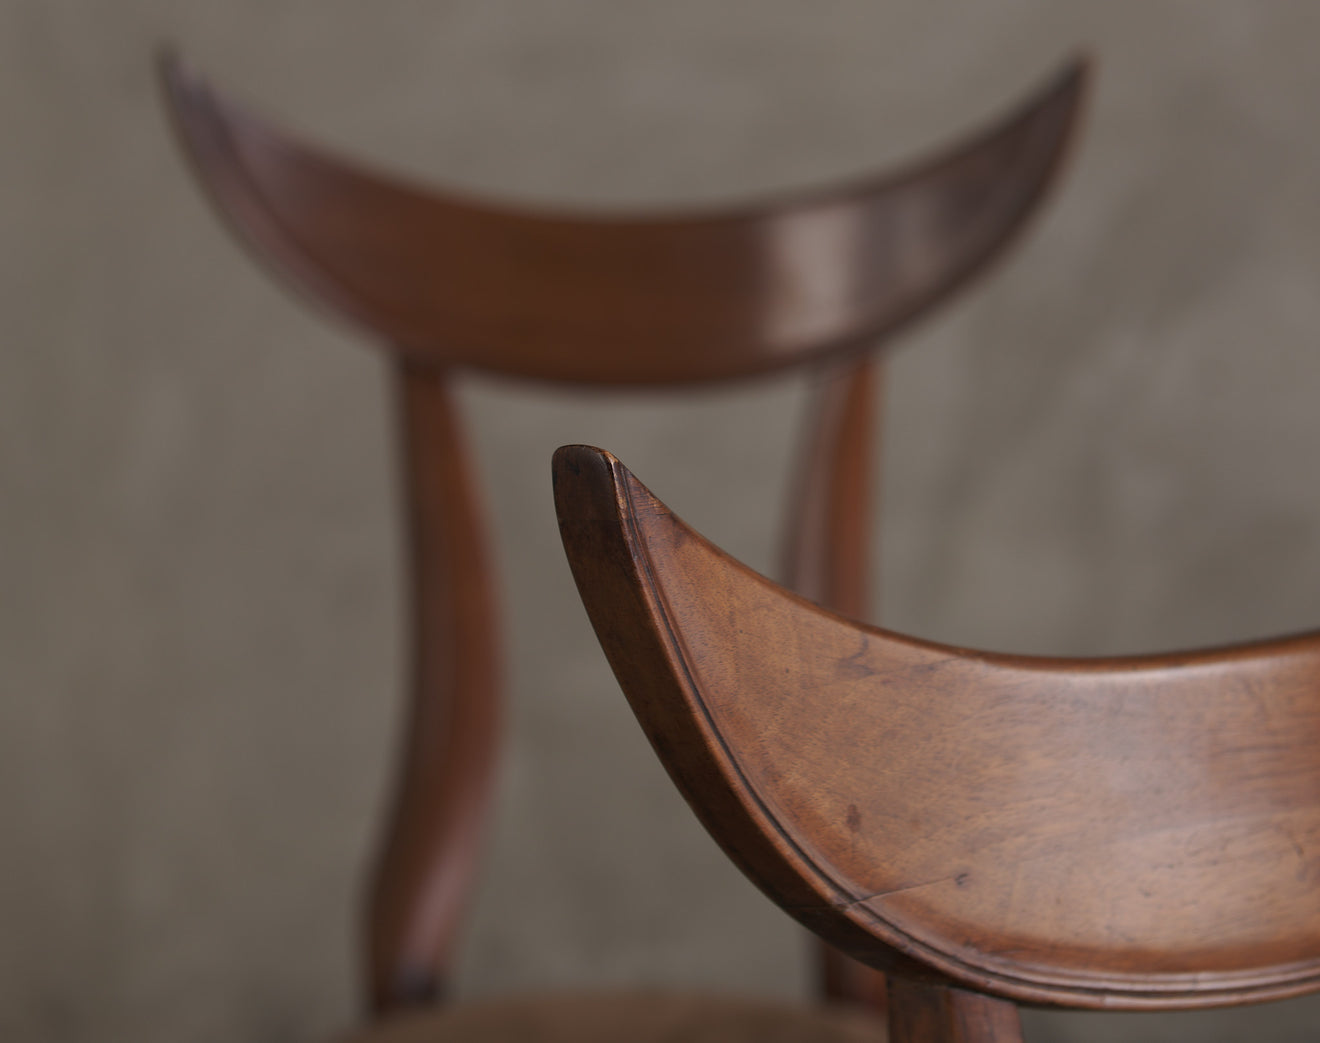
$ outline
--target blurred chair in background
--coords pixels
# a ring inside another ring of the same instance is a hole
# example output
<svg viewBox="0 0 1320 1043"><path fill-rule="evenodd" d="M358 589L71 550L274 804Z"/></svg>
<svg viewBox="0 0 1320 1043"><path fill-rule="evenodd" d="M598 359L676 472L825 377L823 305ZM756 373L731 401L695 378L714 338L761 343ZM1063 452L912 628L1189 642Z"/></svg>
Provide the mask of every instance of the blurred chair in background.
<svg viewBox="0 0 1320 1043"><path fill-rule="evenodd" d="M263 263L383 347L396 376L411 557L412 682L391 812L375 864L367 907L367 992L376 1015L442 999L489 803L500 728L500 650L487 536L450 381L455 370L479 369L534 381L617 387L676 387L746 378L789 367L823 367L830 375L805 439L787 549L788 580L805 595L844 613L864 612L870 476L879 345L939 305L1001 253L1041 201L1064 159L1085 92L1086 66L1075 60L1005 118L904 171L762 203L688 214L598 215L536 212L406 185L304 144L241 108L167 55L161 66L166 101L195 173L234 232ZM721 1026L722 1038L758 1038L790 1028L823 1040L873 1034L876 1023L749 1001L607 996L461 1006L400 1022L400 1033L460 1033L466 1038L595 1038L588 1031L640 1040L679 1026ZM824 994L833 999L872 1000L884 993L880 976L836 954L825 956Z"/></svg>

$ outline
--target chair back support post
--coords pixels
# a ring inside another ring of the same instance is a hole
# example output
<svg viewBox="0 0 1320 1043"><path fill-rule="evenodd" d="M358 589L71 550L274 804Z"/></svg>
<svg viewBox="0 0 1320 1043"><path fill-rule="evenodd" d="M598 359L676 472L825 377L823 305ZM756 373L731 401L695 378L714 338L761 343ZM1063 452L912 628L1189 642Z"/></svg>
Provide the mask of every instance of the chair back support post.
<svg viewBox="0 0 1320 1043"><path fill-rule="evenodd" d="M401 754L390 811L367 901L370 1004L375 1011L441 998L456 936L474 877L493 784L501 724L501 686L494 576L487 547L487 531L459 417L446 373L401 362L394 363L407 540L406 567L411 598L411 674L399 745Z"/></svg>
<svg viewBox="0 0 1320 1043"><path fill-rule="evenodd" d="M876 478L877 435L883 379L883 361L877 354L867 354L827 369L805 431L789 502L782 572L786 586L812 601L851 617L864 618L869 614L869 565Z"/></svg>
<svg viewBox="0 0 1320 1043"><path fill-rule="evenodd" d="M962 989L934 979L914 978L899 974L887 978L889 1011L889 1043L1024 1043L1018 1009L1013 1003Z"/></svg>

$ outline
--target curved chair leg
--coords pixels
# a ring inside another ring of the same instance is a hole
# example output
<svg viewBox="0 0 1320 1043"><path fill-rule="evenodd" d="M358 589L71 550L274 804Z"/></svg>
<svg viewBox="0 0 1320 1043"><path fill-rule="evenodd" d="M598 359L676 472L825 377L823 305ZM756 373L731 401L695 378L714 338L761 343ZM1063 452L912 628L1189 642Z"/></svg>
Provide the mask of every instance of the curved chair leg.
<svg viewBox="0 0 1320 1043"><path fill-rule="evenodd" d="M404 492L407 510L413 629L410 694L402 737L402 762L391 801L389 823L368 899L370 1004L375 1012L433 1000L443 994L447 968L473 877L493 782L501 715L494 582L486 548L486 531L457 413L445 373L400 363L397 374Z"/></svg>
<svg viewBox="0 0 1320 1043"><path fill-rule="evenodd" d="M935 981L913 979L893 974L888 979L889 1011L889 1043L1023 1043L1018 1009L1013 1003L957 988Z"/></svg>

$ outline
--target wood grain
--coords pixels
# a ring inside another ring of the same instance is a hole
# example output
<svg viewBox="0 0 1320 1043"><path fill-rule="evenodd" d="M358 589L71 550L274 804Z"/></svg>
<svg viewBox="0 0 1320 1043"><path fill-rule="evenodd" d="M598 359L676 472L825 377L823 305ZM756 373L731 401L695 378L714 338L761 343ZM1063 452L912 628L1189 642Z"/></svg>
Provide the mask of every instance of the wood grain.
<svg viewBox="0 0 1320 1043"><path fill-rule="evenodd" d="M571 446L555 457L556 495L565 545L593 624L625 692L663 762L714 838L773 900L831 942L872 967L938 975L972 990L1015 1000L1119 1009L1199 1007L1296 995L1320 983L1320 634L1210 651L1103 660L1016 657L936 645L843 619L782 589L723 554L682 523L607 453Z"/></svg>
<svg viewBox="0 0 1320 1043"><path fill-rule="evenodd" d="M789 506L783 577L786 586L820 605L853 618L869 618L870 543L872 535L873 490L879 482L874 461L882 362L874 356L864 356L861 362L848 362L842 371L829 373L820 391L804 442ZM885 977L825 944L820 945L819 990L826 999L859 1003L884 1013L886 1006Z"/></svg>

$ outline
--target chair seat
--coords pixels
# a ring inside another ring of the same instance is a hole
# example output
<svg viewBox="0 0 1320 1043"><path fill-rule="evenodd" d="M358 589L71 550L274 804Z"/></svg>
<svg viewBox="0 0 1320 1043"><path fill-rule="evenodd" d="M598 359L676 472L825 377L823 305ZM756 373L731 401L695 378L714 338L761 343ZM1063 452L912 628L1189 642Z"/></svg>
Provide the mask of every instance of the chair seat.
<svg viewBox="0 0 1320 1043"><path fill-rule="evenodd" d="M465 1004L433 1011L396 1015L349 1037L343 1043L516 1043L754 1043L883 1043L886 1034L883 1022L860 1008L796 1006L775 1001L680 992L650 991L533 996Z"/></svg>

